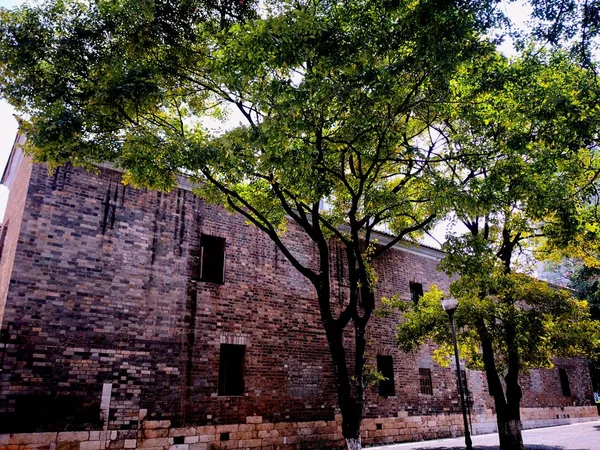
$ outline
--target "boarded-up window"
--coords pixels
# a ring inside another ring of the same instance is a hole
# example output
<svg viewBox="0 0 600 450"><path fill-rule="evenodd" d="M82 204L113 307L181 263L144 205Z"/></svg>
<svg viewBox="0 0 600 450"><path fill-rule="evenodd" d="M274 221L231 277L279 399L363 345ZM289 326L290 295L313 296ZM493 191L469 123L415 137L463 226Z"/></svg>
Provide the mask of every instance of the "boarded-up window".
<svg viewBox="0 0 600 450"><path fill-rule="evenodd" d="M395 386L394 377L393 360L392 356L388 355L377 355L377 371L386 379L379 382L379 395L384 396L391 396L395 395Z"/></svg>
<svg viewBox="0 0 600 450"><path fill-rule="evenodd" d="M420 394L433 395L432 382L431 374L431 370L427 368L419 368L419 370Z"/></svg>
<svg viewBox="0 0 600 450"><path fill-rule="evenodd" d="M224 284L225 254L226 242L225 238L218 237L202 234L201 237L201 251L200 280L202 281L220 284Z"/></svg>
<svg viewBox="0 0 600 450"><path fill-rule="evenodd" d="M245 345L221 344L220 350L219 377L218 394L224 396L242 395L244 392L244 369Z"/></svg>
<svg viewBox="0 0 600 450"><path fill-rule="evenodd" d="M568 375L566 369L562 368L559 368L559 374L561 385L563 396L571 396L571 392L569 380Z"/></svg>
<svg viewBox="0 0 600 450"><path fill-rule="evenodd" d="M423 288L421 283L411 282L409 283L410 295L411 300L414 304L418 303L419 299L423 296Z"/></svg>

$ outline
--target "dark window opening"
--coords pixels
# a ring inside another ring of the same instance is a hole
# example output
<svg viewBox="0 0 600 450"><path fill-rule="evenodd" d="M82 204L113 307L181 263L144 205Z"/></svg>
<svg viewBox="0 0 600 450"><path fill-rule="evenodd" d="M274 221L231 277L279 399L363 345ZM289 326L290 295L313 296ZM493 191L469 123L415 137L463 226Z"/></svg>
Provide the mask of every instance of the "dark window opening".
<svg viewBox="0 0 600 450"><path fill-rule="evenodd" d="M377 423L376 425L376 429L378 430L382 430L382 423Z"/></svg>
<svg viewBox="0 0 600 450"><path fill-rule="evenodd" d="M393 360L392 356L388 355L377 355L377 371L386 379L379 382L379 396L391 396L395 395L394 371L393 368Z"/></svg>
<svg viewBox="0 0 600 450"><path fill-rule="evenodd" d="M0 262L2 261L4 250L5 244L8 228L8 220L7 220L2 228L2 230L0 236Z"/></svg>
<svg viewBox="0 0 600 450"><path fill-rule="evenodd" d="M226 239L218 237L202 234L201 237L200 274L200 280L202 281L220 284L224 284L225 255L226 243Z"/></svg>
<svg viewBox="0 0 600 450"><path fill-rule="evenodd" d="M410 295L411 301L416 304L423 295L423 287L421 283L411 282L409 283Z"/></svg>
<svg viewBox="0 0 600 450"><path fill-rule="evenodd" d="M433 395L432 382L431 374L431 370L427 368L419 368L419 370L420 394Z"/></svg>
<svg viewBox="0 0 600 450"><path fill-rule="evenodd" d="M227 396L242 395L244 392L244 367L245 345L221 344L220 351L219 376L218 394L222 396Z"/></svg>
<svg viewBox="0 0 600 450"><path fill-rule="evenodd" d="M228 432L222 432L224 433L220 433L220 441L229 441L230 437L230 433Z"/></svg>
<svg viewBox="0 0 600 450"><path fill-rule="evenodd" d="M176 436L173 438L174 440L173 444L175 445L184 444L184 436Z"/></svg>
<svg viewBox="0 0 600 450"><path fill-rule="evenodd" d="M567 396L565 397L571 396L571 392L569 380L568 375L566 369L562 368L559 368L559 374L561 385L563 396Z"/></svg>

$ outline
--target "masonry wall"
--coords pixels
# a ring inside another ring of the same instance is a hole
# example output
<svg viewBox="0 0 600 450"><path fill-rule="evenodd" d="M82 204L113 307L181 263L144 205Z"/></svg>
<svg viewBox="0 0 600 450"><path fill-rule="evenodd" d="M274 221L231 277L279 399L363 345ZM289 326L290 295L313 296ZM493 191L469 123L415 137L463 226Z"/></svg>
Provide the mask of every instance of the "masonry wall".
<svg viewBox="0 0 600 450"><path fill-rule="evenodd" d="M226 448L238 441L272 438L294 437L295 441L268 445L290 445L309 440L306 429L332 443L339 440L332 369L314 295L308 282L293 268L264 234L218 207L202 203L184 186L168 194L133 189L120 184L120 173L101 167L96 175L66 165L49 175L44 166L33 165L2 323L0 389L0 433L46 432L56 446L61 432L85 431L87 437L64 442L99 442L81 447L130 446L153 447L147 440L173 438L174 430L193 428L197 442L155 441L156 446L206 444L202 435ZM461 432L454 372L434 364L429 346L405 355L394 344L394 318L372 320L369 331L369 354L393 356L396 395L382 398L374 386L367 394L365 440L373 443L452 435ZM397 248L379 260L377 297L398 293L408 300L410 281L447 288L450 280L436 271L436 252ZM568 360L569 370L583 381L572 384L573 398L563 399L556 369L530 379L533 394L525 396L524 407L590 405L591 386L585 385L586 366L583 360ZM218 396L219 348L224 342L246 345L244 396ZM194 281L199 262L199 238L202 233L227 238L225 284ZM473 417L489 418L492 404L481 372L468 372L469 387L474 401ZM285 236L299 260L314 265L314 249L292 225ZM420 394L418 368L431 368L433 395ZM238 425L230 438L224 442L216 427ZM276 429L266 424L286 424L288 436L262 433ZM255 417L268 429L239 429ZM335 280L333 291L343 303L345 290ZM23 210L18 194L11 195L11 208ZM10 260L0 261L0 274L9 271Z"/></svg>
<svg viewBox="0 0 600 450"><path fill-rule="evenodd" d="M30 158L23 154L19 146L25 143L23 135L18 135L15 142L15 150L8 161L5 176L2 181L10 190L10 201L8 202L0 232L0 323L2 323L9 284L18 241L20 235L22 218L28 191L28 184L32 166Z"/></svg>

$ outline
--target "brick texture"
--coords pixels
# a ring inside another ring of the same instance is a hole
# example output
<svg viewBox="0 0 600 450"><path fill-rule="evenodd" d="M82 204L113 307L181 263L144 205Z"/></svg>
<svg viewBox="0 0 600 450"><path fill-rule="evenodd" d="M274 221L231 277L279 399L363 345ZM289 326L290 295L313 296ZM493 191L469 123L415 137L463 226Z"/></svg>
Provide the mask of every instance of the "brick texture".
<svg viewBox="0 0 600 450"><path fill-rule="evenodd" d="M23 216L20 234L7 238L16 249L0 262L0 293L8 291L2 326L0 388L0 432L32 436L44 431L44 445L91 450L109 448L176 448L180 450L202 450L214 444L220 447L295 446L302 442L339 443L339 421L331 364L312 288L263 233L217 206L205 204L184 186L166 194L122 186L119 172L101 167L95 175L68 165L49 174L43 164L27 169L11 192L8 217ZM369 356L392 355L394 363L395 396L380 397L376 385L368 391L364 437L366 443L388 442L454 435L462 431L453 369L440 367L431 359L431 346L405 355L394 344L394 325L400 318L373 319L369 328ZM534 420L551 420L555 415L551 407L573 407L587 418L591 410L591 388L585 360L572 359L557 361L570 374L572 397L563 398L557 369L533 372L522 379L525 388L524 407L553 412ZM451 281L436 270L439 254L426 249L398 247L377 261L377 297L399 294L409 300L409 282L421 282L425 290L435 283L445 290ZM240 396L218 396L219 350L222 343L245 344L245 393ZM201 233L226 238L225 282L221 285L197 281ZM473 399L473 418L487 427L494 409L482 373L468 371L468 380ZM314 264L314 249L292 225L284 237L302 262ZM418 368L431 368L433 395L420 394ZM334 278L332 290L337 306L345 300L344 287ZM332 243L332 262L338 275L345 273L340 254ZM38 442L15 443L10 437L7 449Z"/></svg>

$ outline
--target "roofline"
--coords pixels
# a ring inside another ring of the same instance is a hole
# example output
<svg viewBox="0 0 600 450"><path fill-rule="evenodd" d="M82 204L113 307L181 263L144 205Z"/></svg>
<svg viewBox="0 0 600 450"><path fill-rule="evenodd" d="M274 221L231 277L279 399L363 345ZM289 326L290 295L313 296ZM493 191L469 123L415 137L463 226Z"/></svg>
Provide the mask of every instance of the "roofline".
<svg viewBox="0 0 600 450"><path fill-rule="evenodd" d="M17 149L22 151L22 146L26 141L26 137L24 133L19 129L16 135L8 158L0 180L0 184L5 185L6 179Z"/></svg>

